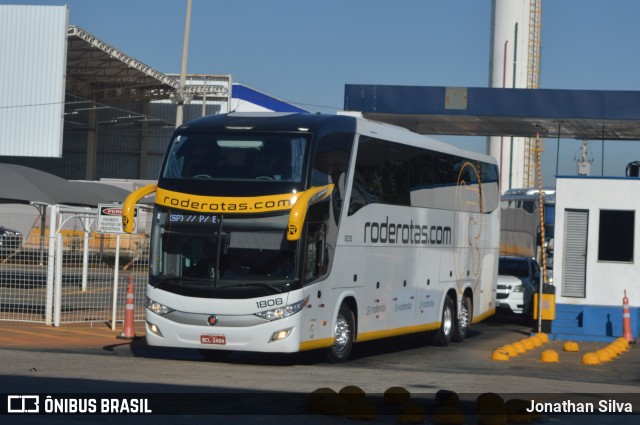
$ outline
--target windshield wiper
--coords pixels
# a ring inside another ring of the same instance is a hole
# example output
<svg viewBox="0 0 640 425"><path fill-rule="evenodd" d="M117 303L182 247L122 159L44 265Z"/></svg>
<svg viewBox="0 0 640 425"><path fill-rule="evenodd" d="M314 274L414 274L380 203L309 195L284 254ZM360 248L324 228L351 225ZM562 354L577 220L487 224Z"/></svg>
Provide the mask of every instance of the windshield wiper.
<svg viewBox="0 0 640 425"><path fill-rule="evenodd" d="M181 285L181 283L178 278L178 276L172 275L168 275L163 277L157 285L153 286L161 290L167 284L174 284Z"/></svg>
<svg viewBox="0 0 640 425"><path fill-rule="evenodd" d="M284 292L283 290L276 286L268 283L258 282L250 282L246 283L242 283L235 285L225 286L229 288L238 287L244 288L247 287L258 287L265 288L269 289L275 293L279 294Z"/></svg>

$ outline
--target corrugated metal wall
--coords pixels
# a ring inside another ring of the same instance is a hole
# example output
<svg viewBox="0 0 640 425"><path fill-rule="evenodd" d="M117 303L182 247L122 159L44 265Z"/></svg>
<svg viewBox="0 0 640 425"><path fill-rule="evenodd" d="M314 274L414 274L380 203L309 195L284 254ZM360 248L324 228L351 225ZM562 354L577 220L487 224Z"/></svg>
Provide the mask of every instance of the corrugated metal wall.
<svg viewBox="0 0 640 425"><path fill-rule="evenodd" d="M26 6L0 5L0 129L0 155L15 156L58 157L62 156L62 120L64 109L64 94L65 84L64 77L66 66L67 21L68 11L66 6Z"/></svg>
<svg viewBox="0 0 640 425"><path fill-rule="evenodd" d="M69 102L67 106L65 118L63 154L62 158L16 157L0 156L0 162L17 164L35 168L68 179L76 180L109 178L154 180L158 177L163 157L173 131L176 113L176 105L169 103L153 102L148 105L146 114L142 114L144 102L132 102L125 104L113 104L108 107L100 106L93 113L94 126L90 125L91 115L88 106L83 104L79 106ZM95 176L87 177L87 152L90 127L96 129L96 147ZM186 121L202 116L202 103L185 104L184 113ZM220 113L220 105L207 105L206 114ZM146 171L141 169L142 155L146 156Z"/></svg>

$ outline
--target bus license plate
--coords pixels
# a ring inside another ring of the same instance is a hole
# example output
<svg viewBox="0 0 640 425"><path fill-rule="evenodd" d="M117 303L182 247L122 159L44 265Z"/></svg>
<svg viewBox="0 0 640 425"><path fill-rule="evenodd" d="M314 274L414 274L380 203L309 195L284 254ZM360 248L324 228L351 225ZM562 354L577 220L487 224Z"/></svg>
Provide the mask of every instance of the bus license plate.
<svg viewBox="0 0 640 425"><path fill-rule="evenodd" d="M222 345L226 345L226 338L225 336L215 335L201 335L201 344L209 344Z"/></svg>

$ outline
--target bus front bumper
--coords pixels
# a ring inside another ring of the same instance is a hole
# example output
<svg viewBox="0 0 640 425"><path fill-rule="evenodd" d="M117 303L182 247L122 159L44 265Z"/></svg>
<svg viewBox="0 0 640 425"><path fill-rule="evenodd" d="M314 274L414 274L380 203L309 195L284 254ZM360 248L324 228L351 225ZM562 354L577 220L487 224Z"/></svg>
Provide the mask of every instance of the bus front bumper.
<svg viewBox="0 0 640 425"><path fill-rule="evenodd" d="M244 327L225 327L201 325L181 324L146 310L146 340L149 345L156 346L202 349L237 351L270 352L297 352L300 348L299 315L295 315L285 318L257 325Z"/></svg>

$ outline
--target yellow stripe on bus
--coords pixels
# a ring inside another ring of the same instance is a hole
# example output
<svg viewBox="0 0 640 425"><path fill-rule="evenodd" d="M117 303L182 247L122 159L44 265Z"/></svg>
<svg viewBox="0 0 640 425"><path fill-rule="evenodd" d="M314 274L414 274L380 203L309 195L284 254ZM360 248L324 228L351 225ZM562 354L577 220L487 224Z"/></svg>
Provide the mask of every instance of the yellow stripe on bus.
<svg viewBox="0 0 640 425"><path fill-rule="evenodd" d="M228 213L253 214L266 212L285 211L290 210L301 194L293 193L252 197L224 197L196 195L172 191L160 188L156 190L156 204L164 206L206 213Z"/></svg>
<svg viewBox="0 0 640 425"><path fill-rule="evenodd" d="M322 339L305 341L301 342L299 350L302 351L306 351L318 349L331 347L334 342L334 338L326 338Z"/></svg>
<svg viewBox="0 0 640 425"><path fill-rule="evenodd" d="M474 324L479 322L495 314L496 309L495 308L488 311L483 314L473 318L471 323Z"/></svg>
<svg viewBox="0 0 640 425"><path fill-rule="evenodd" d="M396 336L427 331L439 329L441 324L437 322L425 324L405 327L385 330L368 332L359 334L357 338L357 342L361 342L380 339Z"/></svg>

